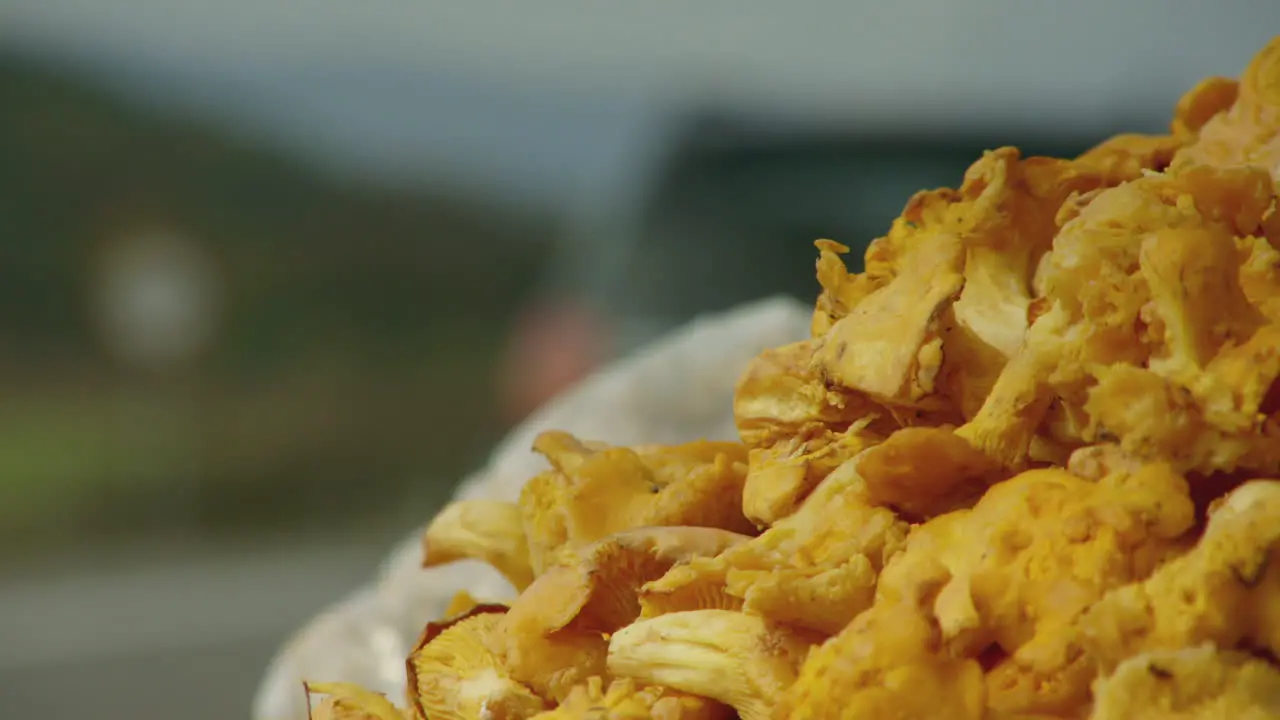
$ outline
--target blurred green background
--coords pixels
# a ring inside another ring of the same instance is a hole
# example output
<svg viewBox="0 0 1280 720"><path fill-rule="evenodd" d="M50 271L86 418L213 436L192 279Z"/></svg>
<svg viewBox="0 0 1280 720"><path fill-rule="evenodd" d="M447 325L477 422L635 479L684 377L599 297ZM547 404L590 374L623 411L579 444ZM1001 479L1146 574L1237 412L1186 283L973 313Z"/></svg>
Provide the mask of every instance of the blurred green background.
<svg viewBox="0 0 1280 720"><path fill-rule="evenodd" d="M492 377L499 344L516 305L529 293L548 254L551 219L437 194L372 185L333 175L218 128L117 97L86 80L10 55L0 57L0 329L0 546L24 546L23 558L91 536L96 541L214 533L332 531L337 524L409 522L387 516L388 507L432 507L503 429L494 411ZM174 257L194 256L217 302L203 308L208 337L192 350L163 354L159 360L118 347L130 331L102 318L113 258L133 252L163 273Z"/></svg>

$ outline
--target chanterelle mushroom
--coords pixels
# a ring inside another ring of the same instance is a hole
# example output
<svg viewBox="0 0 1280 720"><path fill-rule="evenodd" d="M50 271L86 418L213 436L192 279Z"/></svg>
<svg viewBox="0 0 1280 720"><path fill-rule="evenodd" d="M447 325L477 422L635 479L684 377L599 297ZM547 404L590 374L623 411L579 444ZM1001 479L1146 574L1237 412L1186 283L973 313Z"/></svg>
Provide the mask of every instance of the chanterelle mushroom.
<svg viewBox="0 0 1280 720"><path fill-rule="evenodd" d="M1144 581L1115 589L1090 608L1078 624L1082 643L1105 671L1125 658L1141 652L1165 648L1188 647L1211 642L1222 648L1262 648L1280 654L1280 480L1251 481L1232 491L1212 513L1203 536L1191 551L1168 562Z"/></svg>
<svg viewBox="0 0 1280 720"><path fill-rule="evenodd" d="M1074 619L1110 589L1149 574L1170 553L1180 548L1181 537L1194 523L1194 513L1185 480L1166 466L1155 465L1089 482L1058 469L1032 470L993 486L973 508L937 517L913 529L904 549L880 572L874 605L811 654L785 701L797 717L840 718L849 706L870 713L912 703L916 684L969 709L954 716L981 718L984 705L1004 712L1064 712L1086 700L1091 675L1078 672L1077 655L1054 651ZM984 683L980 661L999 661Z"/></svg>
<svg viewBox="0 0 1280 720"><path fill-rule="evenodd" d="M409 720L407 712L397 707L384 696L352 684L334 682L336 683L304 683L304 689L307 693L310 708L309 720ZM325 696L318 706L310 706L310 696L316 694Z"/></svg>
<svg viewBox="0 0 1280 720"><path fill-rule="evenodd" d="M712 556L749 538L723 530L697 527L649 527L617 533L578 551L569 563L557 566L544 573L519 597L497 627L490 643L512 675L544 697L555 702L565 698L572 687L592 676L604 676L608 635L634 621L640 614L638 595L641 585L662 575L676 563L696 557Z"/></svg>
<svg viewBox="0 0 1280 720"><path fill-rule="evenodd" d="M485 642L507 610L504 606L480 605L464 616L445 623L429 623L407 663L411 707L415 720L523 720L545 709L547 704L532 691L512 678L498 657L491 652Z"/></svg>
<svg viewBox="0 0 1280 720"><path fill-rule="evenodd" d="M721 703L656 686L641 686L629 679L614 680L606 687L601 677L590 677L585 683L574 686L564 700L556 708L537 715L531 720L729 720L733 715L732 709Z"/></svg>
<svg viewBox="0 0 1280 720"><path fill-rule="evenodd" d="M608 668L615 676L632 678L640 682L665 686L714 699L733 707L744 720L767 720L771 717L775 701L795 679L797 670L816 637L775 624L759 617L726 610L698 610L670 614L637 622L613 634L609 642Z"/></svg>
<svg viewBox="0 0 1280 720"><path fill-rule="evenodd" d="M734 417L740 436L750 450L748 472L743 491L743 513L754 523L764 528L794 513L809 494L835 468L898 427L888 412L864 396L827 388L812 365L815 343L814 339L764 351L750 363L740 379L734 397ZM843 263L833 255L833 261L843 270Z"/></svg>
<svg viewBox="0 0 1280 720"><path fill-rule="evenodd" d="M1211 643L1195 647L1138 654L1124 661L1108 676L1094 683L1092 720L1270 720L1280 714L1280 671L1264 660L1242 652L1217 650Z"/></svg>
<svg viewBox="0 0 1280 720"><path fill-rule="evenodd" d="M908 528L890 509L871 505L855 457L827 476L796 513L779 521L761 535L729 549L715 558L699 559L673 568L667 575L643 588L641 599L647 617L677 610L741 607L747 613L829 634L837 632L873 600L877 572L902 547ZM716 589L741 601L740 606L717 597Z"/></svg>
<svg viewBox="0 0 1280 720"><path fill-rule="evenodd" d="M519 498L532 566L537 574L556 564L560 553L624 530L650 526L701 526L748 533L755 529L742 515L741 498L746 469L746 447L736 442L697 442L671 447L654 446L635 448L610 447L595 443L585 443L563 432L548 432L540 435L534 448L546 456L554 467L527 482Z"/></svg>
<svg viewBox="0 0 1280 720"><path fill-rule="evenodd" d="M449 504L433 519L423 536L423 567L433 567L465 559L483 561L498 570L519 592L532 582L534 576L530 565L528 547L523 528L521 508L515 503L487 500L464 500Z"/></svg>

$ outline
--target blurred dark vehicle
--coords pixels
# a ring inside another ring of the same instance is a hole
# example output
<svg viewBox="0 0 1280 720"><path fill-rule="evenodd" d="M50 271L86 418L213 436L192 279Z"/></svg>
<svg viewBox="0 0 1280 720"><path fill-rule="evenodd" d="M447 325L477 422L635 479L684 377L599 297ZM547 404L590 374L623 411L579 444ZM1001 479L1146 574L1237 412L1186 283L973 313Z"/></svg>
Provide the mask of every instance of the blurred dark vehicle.
<svg viewBox="0 0 1280 720"><path fill-rule="evenodd" d="M590 208L572 219L542 293L561 300L561 321L587 324L583 308L595 314L595 326L609 329L612 353L627 353L702 312L714 311L782 292L810 304L816 295L814 240L830 237L852 248L846 260L852 270L860 271L866 245L886 232L908 198L920 189L958 186L966 169L985 151L1013 143L1029 155L1074 156L1108 134L1071 136L962 133L947 136L899 134L815 125L753 123L731 115L711 114L689 122L665 149L625 206L604 210ZM600 348L578 345L586 368L586 353L600 354ZM523 366L536 363L522 355Z"/></svg>
<svg viewBox="0 0 1280 720"><path fill-rule="evenodd" d="M606 266L616 274L585 285L623 328L629 345L642 342L663 329L684 321L700 310L716 310L781 291L809 304L816 295L814 240L828 237L851 247L847 261L853 270L861 270L861 257L870 241L884 234L909 197L921 189L958 186L967 167L986 150L1013 143L1030 155L1073 156L1101 138L950 136L906 136L789 127L774 130L722 121L699 122L672 150L634 226L618 228L617 243L594 246L611 257Z"/></svg>

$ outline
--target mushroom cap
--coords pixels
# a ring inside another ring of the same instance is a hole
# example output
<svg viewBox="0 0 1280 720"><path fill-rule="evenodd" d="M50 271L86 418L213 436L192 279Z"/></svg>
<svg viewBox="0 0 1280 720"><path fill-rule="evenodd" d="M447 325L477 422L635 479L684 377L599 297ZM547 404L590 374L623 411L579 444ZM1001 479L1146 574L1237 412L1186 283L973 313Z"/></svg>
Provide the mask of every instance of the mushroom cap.
<svg viewBox="0 0 1280 720"><path fill-rule="evenodd" d="M545 702L528 688L513 679L500 660L489 649L487 639L507 611L506 606L482 604L454 619L439 623L429 623L406 663L412 711L416 720L522 720L545 709Z"/></svg>

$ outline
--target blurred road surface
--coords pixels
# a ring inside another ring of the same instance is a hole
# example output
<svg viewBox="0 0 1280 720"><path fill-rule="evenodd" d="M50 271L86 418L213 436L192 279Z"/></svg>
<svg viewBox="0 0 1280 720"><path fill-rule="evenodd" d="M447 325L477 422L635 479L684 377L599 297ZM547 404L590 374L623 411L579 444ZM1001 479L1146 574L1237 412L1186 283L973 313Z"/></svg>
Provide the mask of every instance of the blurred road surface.
<svg viewBox="0 0 1280 720"><path fill-rule="evenodd" d="M334 537L328 541L262 551L248 548L174 548L139 550L126 560L113 553L109 567L97 567L92 558L7 576L0 586L0 718L39 717L49 720L126 720L225 720L247 717L252 694L266 664L282 640L315 612L372 576L391 545L383 538ZM198 706L190 706L190 698L200 698Z"/></svg>

